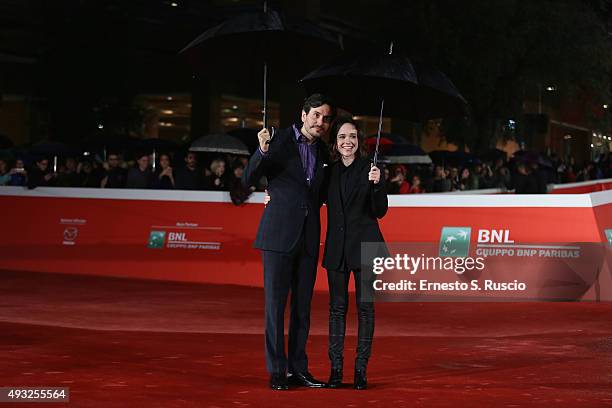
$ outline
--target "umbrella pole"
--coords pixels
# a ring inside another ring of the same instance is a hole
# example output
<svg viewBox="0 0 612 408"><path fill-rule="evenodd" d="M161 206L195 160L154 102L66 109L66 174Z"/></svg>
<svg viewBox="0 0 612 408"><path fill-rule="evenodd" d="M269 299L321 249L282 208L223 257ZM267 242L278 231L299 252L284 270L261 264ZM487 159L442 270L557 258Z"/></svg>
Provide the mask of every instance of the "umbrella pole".
<svg viewBox="0 0 612 408"><path fill-rule="evenodd" d="M267 64L268 63L264 62L263 79L263 128L267 128L268 125L267 120Z"/></svg>
<svg viewBox="0 0 612 408"><path fill-rule="evenodd" d="M267 61L264 61L263 72L263 128L267 128L268 125L267 120ZM267 1L263 1L263 12L267 14Z"/></svg>
<svg viewBox="0 0 612 408"><path fill-rule="evenodd" d="M376 145L373 162L374 166L377 166L378 158L379 147L381 135L384 104L384 97L381 101L381 106L379 119L378 130L377 134Z"/></svg>

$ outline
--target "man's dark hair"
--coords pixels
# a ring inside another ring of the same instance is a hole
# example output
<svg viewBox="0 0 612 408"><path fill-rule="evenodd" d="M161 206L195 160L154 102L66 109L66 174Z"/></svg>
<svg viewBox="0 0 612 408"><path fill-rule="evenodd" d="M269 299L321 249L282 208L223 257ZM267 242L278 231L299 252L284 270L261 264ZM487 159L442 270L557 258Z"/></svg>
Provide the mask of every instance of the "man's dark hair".
<svg viewBox="0 0 612 408"><path fill-rule="evenodd" d="M315 93L304 99L303 110L307 115L311 108L316 108L326 104L330 106L332 119L336 118L336 107L334 102L327 96L319 93Z"/></svg>
<svg viewBox="0 0 612 408"><path fill-rule="evenodd" d="M135 156L134 156L136 160L140 160L142 157L149 156L147 152L141 151L137 152L136 152Z"/></svg>

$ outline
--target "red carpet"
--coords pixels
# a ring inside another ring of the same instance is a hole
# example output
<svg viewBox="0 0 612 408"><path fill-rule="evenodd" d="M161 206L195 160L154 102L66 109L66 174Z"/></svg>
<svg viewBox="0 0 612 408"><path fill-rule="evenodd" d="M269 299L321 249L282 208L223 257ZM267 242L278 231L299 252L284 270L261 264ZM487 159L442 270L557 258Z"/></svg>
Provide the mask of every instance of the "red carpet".
<svg viewBox="0 0 612 408"><path fill-rule="evenodd" d="M263 291L256 288L0 271L0 386L49 386L70 387L70 404L13 404L17 406L132 407L323 407L327 406L344 407L520 407L524 406L593 407L612 406L612 304L566 303L408 303L378 304L373 356L368 372L370 389L366 391L297 389L282 393L268 390L263 354ZM318 292L313 302L312 333L309 349L310 368L314 375L325 380L328 374L327 345L327 294ZM355 345L355 314L351 310L344 381L352 381L352 357Z"/></svg>

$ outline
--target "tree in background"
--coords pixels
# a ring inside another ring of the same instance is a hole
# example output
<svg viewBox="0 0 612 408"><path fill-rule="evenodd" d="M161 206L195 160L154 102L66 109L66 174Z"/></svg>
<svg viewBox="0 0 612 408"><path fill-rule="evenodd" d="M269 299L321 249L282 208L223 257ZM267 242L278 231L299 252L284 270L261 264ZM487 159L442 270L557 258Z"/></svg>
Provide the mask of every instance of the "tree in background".
<svg viewBox="0 0 612 408"><path fill-rule="evenodd" d="M478 150L487 148L506 129L500 122L515 118L518 123L525 112L524 104L526 100L537 101L543 87L555 86L555 102L562 100L583 101L583 106L593 128L607 126L608 117L592 107L611 103L612 43L607 29L610 12L608 1L548 0L472 0L468 1L416 0L405 2L382 0L373 8L370 1L358 1L348 17L379 34L379 39L385 42L392 40L409 55L423 57L436 65L449 76L471 105L471 117L468 123L446 120L442 127L448 141Z"/></svg>

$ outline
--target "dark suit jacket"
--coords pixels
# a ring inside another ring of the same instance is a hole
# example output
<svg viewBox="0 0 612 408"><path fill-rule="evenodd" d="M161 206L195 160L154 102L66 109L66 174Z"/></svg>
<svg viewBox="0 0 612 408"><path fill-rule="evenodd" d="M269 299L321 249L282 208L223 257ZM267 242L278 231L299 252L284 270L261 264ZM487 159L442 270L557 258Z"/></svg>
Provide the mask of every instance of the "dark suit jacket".
<svg viewBox="0 0 612 408"><path fill-rule="evenodd" d="M331 166L327 194L327 206L328 222L323 265L326 269L337 270L342 264L342 257L345 256L346 266L350 269L357 269L361 267L361 242L385 242L379 228L377 219L382 217L386 214L388 207L387 193L382 176L379 184L375 185L368 180L368 175L370 168L370 161L365 158L360 158L353 164L358 166L353 173L353 177L348 180L348 184L346 202L343 202L340 190L340 166L344 165L340 162L335 163Z"/></svg>
<svg viewBox="0 0 612 408"><path fill-rule="evenodd" d="M309 187L307 183L293 127L277 131L270 143L268 153L264 156L257 150L253 155L243 173L243 185L248 186L255 185L262 176L266 176L268 183L267 189L271 200L264 210L257 233L254 247L258 249L281 252L290 252L296 245L304 228L306 247L309 253L318 257L320 238L320 220L321 192L326 170L324 166L328 161L327 146L322 140L318 141L317 158L314 179Z"/></svg>

